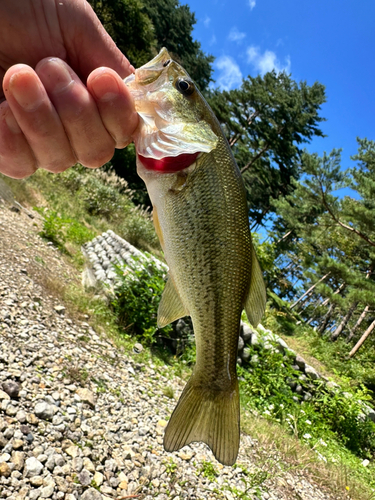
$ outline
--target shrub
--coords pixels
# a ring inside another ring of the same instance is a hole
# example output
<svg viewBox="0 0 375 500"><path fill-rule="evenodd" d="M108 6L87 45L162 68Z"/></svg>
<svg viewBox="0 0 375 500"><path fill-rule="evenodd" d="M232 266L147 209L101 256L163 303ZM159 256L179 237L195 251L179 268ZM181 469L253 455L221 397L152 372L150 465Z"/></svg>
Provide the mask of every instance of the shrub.
<svg viewBox="0 0 375 500"><path fill-rule="evenodd" d="M134 266L131 268L127 267L115 266L119 281L115 291L115 296L111 303L112 308L116 316L123 333L127 333L142 337L147 343L151 344L156 341L156 333L169 337L172 330L171 325L159 330L157 329L157 311L165 284L165 271L160 269L151 259L145 266L139 259L134 258Z"/></svg>
<svg viewBox="0 0 375 500"><path fill-rule="evenodd" d="M297 396L290 388L288 382L295 380L300 373L293 370L280 353L264 349L258 352L252 347L252 354L257 354L257 362L252 364L249 368L238 368L241 382L241 393L246 405L254 408L267 418L286 424L290 431L300 438L304 439L312 443L322 437L340 442L349 450L360 457L366 456L371 457L375 455L375 424L364 416L363 401L371 399L366 389L362 388L354 392L329 391L320 380L313 381L308 379L304 381L298 380L301 385L307 384L312 394L311 400L303 401L301 396Z"/></svg>

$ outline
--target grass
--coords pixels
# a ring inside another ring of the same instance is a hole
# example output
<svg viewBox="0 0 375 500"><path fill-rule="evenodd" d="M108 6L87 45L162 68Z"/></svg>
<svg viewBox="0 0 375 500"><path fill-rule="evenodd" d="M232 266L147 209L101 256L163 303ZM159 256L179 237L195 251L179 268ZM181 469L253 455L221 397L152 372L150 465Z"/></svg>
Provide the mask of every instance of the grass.
<svg viewBox="0 0 375 500"><path fill-rule="evenodd" d="M317 484L343 499L370 500L375 498L374 467L369 468L363 467L361 459L356 459L340 446L336 444L330 443L326 446L322 445L313 447L313 449L294 435L287 434L283 426L247 411L243 410L241 414L241 426L243 431L257 441L257 451L269 459L271 456L281 469L294 473L302 472ZM322 457L325 453L326 462Z"/></svg>

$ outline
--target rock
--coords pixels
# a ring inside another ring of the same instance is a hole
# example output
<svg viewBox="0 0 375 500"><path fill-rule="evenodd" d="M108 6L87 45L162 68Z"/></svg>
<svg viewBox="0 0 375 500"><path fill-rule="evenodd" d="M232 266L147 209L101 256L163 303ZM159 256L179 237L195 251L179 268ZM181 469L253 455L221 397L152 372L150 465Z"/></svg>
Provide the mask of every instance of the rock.
<svg viewBox="0 0 375 500"><path fill-rule="evenodd" d="M79 477L79 481L83 486L87 486L91 484L92 476L92 475L87 469L83 469L79 474L78 479Z"/></svg>
<svg viewBox="0 0 375 500"><path fill-rule="evenodd" d="M371 407L369 411L368 410L367 416L371 421L375 423L375 412Z"/></svg>
<svg viewBox="0 0 375 500"><path fill-rule="evenodd" d="M13 417L15 416L17 412L17 408L11 404L8 404L6 408L6 415Z"/></svg>
<svg viewBox="0 0 375 500"><path fill-rule="evenodd" d="M96 486L101 486L103 483L104 479L104 475L100 472L96 471L94 475L93 480L95 482Z"/></svg>
<svg viewBox="0 0 375 500"><path fill-rule="evenodd" d="M304 372L305 371L306 376L307 376L313 380L317 380L321 378L319 374L314 368L309 365L306 364L305 368Z"/></svg>
<svg viewBox="0 0 375 500"><path fill-rule="evenodd" d="M30 483L33 487L34 486L38 487L43 485L43 477L41 476L35 476L30 478Z"/></svg>
<svg viewBox="0 0 375 500"><path fill-rule="evenodd" d="M11 380L10 380L3 382L2 387L3 391L9 395L11 399L17 399L19 394L20 389L20 385L18 383Z"/></svg>
<svg viewBox="0 0 375 500"><path fill-rule="evenodd" d="M45 466L48 470L52 472L56 464L55 465L55 460L53 455L51 454L48 458L45 464Z"/></svg>
<svg viewBox="0 0 375 500"><path fill-rule="evenodd" d="M15 469L19 471L23 469L25 461L25 453L23 452L17 451L13 451L11 460L14 465L15 465Z"/></svg>
<svg viewBox="0 0 375 500"><path fill-rule="evenodd" d="M250 365L255 366L259 363L259 356L257 354L253 354L255 355L252 355L250 360L249 361Z"/></svg>
<svg viewBox="0 0 375 500"><path fill-rule="evenodd" d="M118 488L126 490L128 487L128 482L127 480L123 480L119 483Z"/></svg>
<svg viewBox="0 0 375 500"><path fill-rule="evenodd" d="M28 413L26 417L27 422L32 425L37 425L39 423L39 419L38 418L35 414L31 413Z"/></svg>
<svg viewBox="0 0 375 500"><path fill-rule="evenodd" d="M77 456L73 458L72 462L73 470L75 470L77 472L81 472L81 471L83 468L83 460L81 457Z"/></svg>
<svg viewBox="0 0 375 500"><path fill-rule="evenodd" d="M79 446L71 445L65 451L68 455L72 457L73 459L79 456L80 452L80 449L77 447Z"/></svg>
<svg viewBox="0 0 375 500"><path fill-rule="evenodd" d="M69 484L65 478L57 476L54 476L54 479L56 483L56 485L59 491L65 493L69 490Z"/></svg>
<svg viewBox="0 0 375 500"><path fill-rule="evenodd" d="M310 392L306 392L303 397L303 400L306 401L310 401L312 398L313 397L311 393Z"/></svg>
<svg viewBox="0 0 375 500"><path fill-rule="evenodd" d="M55 412L54 406L46 402L41 402L37 403L34 409L35 415L39 418L46 420L51 420Z"/></svg>
<svg viewBox="0 0 375 500"><path fill-rule="evenodd" d="M0 401L3 400L9 400L11 399L9 395L10 394L8 394L4 391L0 389Z"/></svg>
<svg viewBox="0 0 375 500"><path fill-rule="evenodd" d="M277 348L280 352L284 352L288 350L288 346L286 342L281 338L278 338L277 343Z"/></svg>
<svg viewBox="0 0 375 500"><path fill-rule="evenodd" d="M0 455L0 463L7 462L8 462L11 457L9 453L2 453L4 454Z"/></svg>
<svg viewBox="0 0 375 500"><path fill-rule="evenodd" d="M133 351L137 354L141 353L143 351L143 347L142 344L138 343L135 343L133 347Z"/></svg>
<svg viewBox="0 0 375 500"><path fill-rule="evenodd" d="M250 341L251 337L254 332L250 326L245 323L242 323L242 329L241 327L242 333L242 337L245 343L247 343Z"/></svg>
<svg viewBox="0 0 375 500"><path fill-rule="evenodd" d="M60 314L64 314L66 309L65 307L61 305L56 305L58 306L54 306L54 310L58 313Z"/></svg>
<svg viewBox="0 0 375 500"><path fill-rule="evenodd" d="M83 465L86 470L92 473L96 472L95 471L95 467L93 463L88 457L84 457L83 460Z"/></svg>
<svg viewBox="0 0 375 500"><path fill-rule="evenodd" d="M42 488L41 487L40 493L40 497L43 498L50 498L52 495L54 491L55 487L55 483L56 482L52 481L51 482Z"/></svg>
<svg viewBox="0 0 375 500"><path fill-rule="evenodd" d="M93 392L86 388L78 388L76 392L79 396L83 402L88 404L92 407L90 408L95 408L96 400L96 398Z"/></svg>
<svg viewBox="0 0 375 500"><path fill-rule="evenodd" d="M306 362L300 355L297 355L294 362L299 368L302 372L303 371L305 370Z"/></svg>
<svg viewBox="0 0 375 500"><path fill-rule="evenodd" d="M189 450L187 451L180 451L178 454L178 455L182 460L189 461L192 459L195 454L191 451Z"/></svg>
<svg viewBox="0 0 375 500"><path fill-rule="evenodd" d="M242 354L242 359L244 362L248 362L251 356L251 349L248 347L244 347Z"/></svg>
<svg viewBox="0 0 375 500"><path fill-rule="evenodd" d="M245 344L243 338L240 336L238 340L238 351L241 351L244 347Z"/></svg>
<svg viewBox="0 0 375 500"><path fill-rule="evenodd" d="M24 424L26 421L26 415L25 411L21 410L19 410L16 415L16 419L22 424Z"/></svg>
<svg viewBox="0 0 375 500"><path fill-rule="evenodd" d="M36 490L31 490L29 494L29 496L30 500L37 500L40 496L40 489L34 489Z"/></svg>
<svg viewBox="0 0 375 500"><path fill-rule="evenodd" d="M93 488L90 488L84 492L81 496L81 500L102 500L102 495L100 492Z"/></svg>
<svg viewBox="0 0 375 500"><path fill-rule="evenodd" d="M11 469L8 463L4 462L0 463L0 477L9 477L11 474Z"/></svg>
<svg viewBox="0 0 375 500"><path fill-rule="evenodd" d="M21 430L22 434L26 435L30 433L30 428L26 425L21 425L20 428L20 432Z"/></svg>
<svg viewBox="0 0 375 500"><path fill-rule="evenodd" d="M18 449L22 448L24 445L24 441L21 439L13 439L12 444L13 449L17 450Z"/></svg>
<svg viewBox="0 0 375 500"><path fill-rule="evenodd" d="M25 466L25 473L26 477L31 477L39 475L43 469L43 464L34 457L30 457L26 459Z"/></svg>
<svg viewBox="0 0 375 500"><path fill-rule="evenodd" d="M337 391L339 389L339 385L336 383L332 381L330 381L326 383L326 386L327 388L332 390L333 391Z"/></svg>
<svg viewBox="0 0 375 500"><path fill-rule="evenodd" d="M250 342L251 346L255 347L259 347L260 343L259 336L256 332L253 332L253 334L251 336Z"/></svg>

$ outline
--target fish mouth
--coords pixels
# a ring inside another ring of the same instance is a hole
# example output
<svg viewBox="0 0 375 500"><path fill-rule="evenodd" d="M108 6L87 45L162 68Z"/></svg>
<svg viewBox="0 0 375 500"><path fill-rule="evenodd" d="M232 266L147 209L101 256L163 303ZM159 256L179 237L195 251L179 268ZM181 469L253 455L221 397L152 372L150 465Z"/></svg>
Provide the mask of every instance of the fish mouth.
<svg viewBox="0 0 375 500"><path fill-rule="evenodd" d="M174 62L168 52L166 48L163 47L160 51L158 55L144 65L139 68L135 70L135 72L124 79L125 85L131 86L133 83L144 86L150 85L156 81L170 64Z"/></svg>
<svg viewBox="0 0 375 500"><path fill-rule="evenodd" d="M202 152L209 153L216 147L218 140L210 125L199 112L195 101L183 96L176 87L176 82L182 79L191 81L189 75L177 62L173 61L167 50L163 48L157 56L149 62L138 69L124 80L131 93L135 103L135 107L140 117L140 123L134 137L137 154L143 157L160 161L169 157L181 157L181 161L173 162L176 165L195 161L181 155L194 155ZM172 161L166 160L161 163L148 162L152 166L149 170L168 171L177 171L187 167L178 168L172 165ZM197 90L198 100L202 98Z"/></svg>

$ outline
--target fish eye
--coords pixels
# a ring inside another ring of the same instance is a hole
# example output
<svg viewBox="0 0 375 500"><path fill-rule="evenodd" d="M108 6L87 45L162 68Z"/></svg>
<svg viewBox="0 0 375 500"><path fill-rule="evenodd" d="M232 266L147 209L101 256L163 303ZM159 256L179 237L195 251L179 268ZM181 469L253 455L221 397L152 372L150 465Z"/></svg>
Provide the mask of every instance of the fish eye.
<svg viewBox="0 0 375 500"><path fill-rule="evenodd" d="M186 96L188 96L192 95L195 89L194 86L193 82L187 79L182 78L178 78L175 83L175 86L178 91L182 94Z"/></svg>

